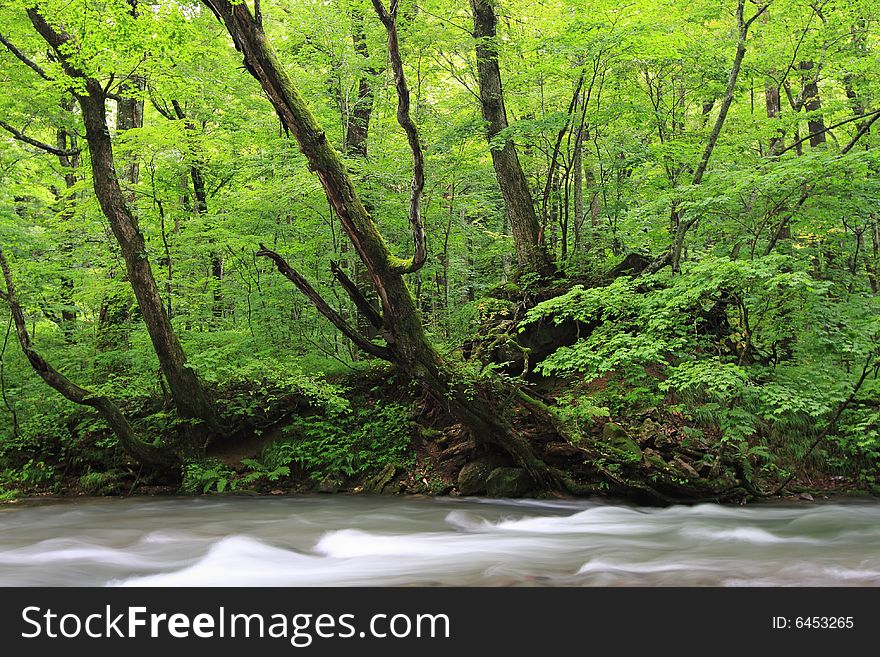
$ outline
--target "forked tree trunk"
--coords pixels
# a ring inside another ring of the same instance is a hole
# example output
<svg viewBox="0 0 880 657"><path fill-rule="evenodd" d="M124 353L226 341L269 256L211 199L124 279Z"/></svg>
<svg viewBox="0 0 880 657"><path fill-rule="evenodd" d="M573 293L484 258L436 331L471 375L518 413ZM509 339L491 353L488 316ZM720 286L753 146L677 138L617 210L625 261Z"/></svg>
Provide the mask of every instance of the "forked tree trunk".
<svg viewBox="0 0 880 657"><path fill-rule="evenodd" d="M414 300L404 280L402 261L391 253L372 218L361 202L352 179L337 152L328 141L285 69L279 64L274 50L245 3L234 5L228 0L203 0L226 26L237 47L243 54L247 70L258 80L285 126L296 139L312 170L318 177L342 227L362 261L378 294L382 311L380 332L388 347L368 344L364 338L358 338L351 327L343 327L342 318L321 311L364 349L395 363L420 384L437 403L447 408L472 431L476 441L495 444L509 453L539 481L546 482L548 477L546 465L536 457L526 440L511 426L506 409L495 401L503 397L493 384L478 384L443 359L427 338ZM311 298L314 292L284 261L277 253L263 249L260 254L272 258L280 270ZM321 299L311 299L320 309Z"/></svg>

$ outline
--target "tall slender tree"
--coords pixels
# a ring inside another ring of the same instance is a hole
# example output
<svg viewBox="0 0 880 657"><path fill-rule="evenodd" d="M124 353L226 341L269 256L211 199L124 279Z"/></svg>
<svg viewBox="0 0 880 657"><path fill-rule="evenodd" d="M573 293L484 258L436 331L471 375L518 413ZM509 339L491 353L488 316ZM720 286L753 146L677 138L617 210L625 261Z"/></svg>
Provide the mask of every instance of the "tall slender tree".
<svg viewBox="0 0 880 657"><path fill-rule="evenodd" d="M219 433L219 425L214 407L205 388L194 371L186 365L186 357L165 310L151 267L144 240L137 221L126 200L118 178L106 108L107 91L100 81L88 75L71 60L71 53L76 51L76 43L62 26L51 24L40 12L39 7L30 7L27 13L34 28L50 47L67 76L76 81L72 91L81 109L89 151L94 190L102 210L121 249L129 279L164 375L171 391L178 414L195 425L190 431L181 432L179 450L194 455L202 453L206 444Z"/></svg>
<svg viewBox="0 0 880 657"><path fill-rule="evenodd" d="M480 103L497 181L501 190L521 272L531 272L543 277L550 277L554 272L555 268L549 253L542 241L539 221L526 177L521 166L514 141L507 137L502 144L496 143L500 133L509 127L498 59L497 20L493 0L471 0L475 39Z"/></svg>

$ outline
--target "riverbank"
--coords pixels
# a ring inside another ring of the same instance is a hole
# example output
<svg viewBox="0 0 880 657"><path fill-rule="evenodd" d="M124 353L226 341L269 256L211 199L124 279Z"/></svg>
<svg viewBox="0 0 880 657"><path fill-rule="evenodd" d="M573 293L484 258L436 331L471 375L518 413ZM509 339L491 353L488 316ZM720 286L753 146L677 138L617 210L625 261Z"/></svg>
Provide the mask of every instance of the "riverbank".
<svg viewBox="0 0 880 657"><path fill-rule="evenodd" d="M64 450L22 455L4 472L5 493L0 490L0 501L32 496L158 496L228 494L275 497L313 493L555 499L583 497L618 497L655 505L719 501L737 504L762 499L812 499L877 495L880 490L862 470L843 470L819 452L802 457L795 450L773 455L760 440L733 443L724 440L711 423L695 421L679 408L632 404L611 417L605 412L574 420L586 443L602 445L607 454L534 433L528 436L546 462L563 476L577 478L577 485L542 486L508 455L483 443L394 369L369 367L327 379L336 396L330 409L294 395L270 406L251 400L256 409L229 439L210 445L205 459L188 463L179 471L152 471L129 460L103 428L77 432ZM541 379L530 385L534 394L560 407L575 388L587 398L588 392L567 380ZM627 478L636 474L666 492L663 499L641 495L638 488L626 489ZM731 494L713 496L706 481L745 482ZM259 390L237 389L227 402L231 406L245 396L253 398ZM608 453L623 463L625 469L601 471ZM794 477L780 492L779 487L793 473ZM705 488L710 494L692 494Z"/></svg>

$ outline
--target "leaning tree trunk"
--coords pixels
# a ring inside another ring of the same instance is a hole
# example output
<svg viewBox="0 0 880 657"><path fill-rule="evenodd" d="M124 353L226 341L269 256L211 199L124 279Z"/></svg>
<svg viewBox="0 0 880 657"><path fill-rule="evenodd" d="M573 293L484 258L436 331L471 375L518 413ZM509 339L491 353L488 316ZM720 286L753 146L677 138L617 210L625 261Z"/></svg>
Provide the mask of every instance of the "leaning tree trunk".
<svg viewBox="0 0 880 657"><path fill-rule="evenodd" d="M470 0L473 12L478 78L482 116L485 122L494 168L512 230L519 266L522 273L532 272L544 277L551 277L555 270L551 257L540 241L540 228L526 177L523 172L513 140L507 139L500 148L492 142L508 125L497 53L496 30L497 21L492 0Z"/></svg>
<svg viewBox="0 0 880 657"><path fill-rule="evenodd" d="M117 437L121 446L129 455L142 464L164 468L174 465L174 459L171 452L153 444L147 443L139 437L118 407L108 398L102 395L96 395L72 382L50 365L33 347L22 309L19 302L9 266L1 247L0 250L0 267L6 288L5 292L0 291L0 298L6 302L11 313L19 343L23 352L32 368L47 384L73 403L94 408L108 424Z"/></svg>
<svg viewBox="0 0 880 657"><path fill-rule="evenodd" d="M200 456L209 439L219 433L219 426L212 403L194 371L187 366L185 355L164 308L151 268L144 241L136 220L126 202L117 176L105 109L106 94L100 82L86 75L69 62L68 55L71 40L63 29L51 26L35 8L27 9L32 25L53 49L66 74L80 82L81 86L74 93L82 111L91 162L94 189L101 208L121 249L128 275L163 373L171 391L177 411L182 419L192 422L194 426L179 436L179 452Z"/></svg>
<svg viewBox="0 0 880 657"><path fill-rule="evenodd" d="M230 0L202 0L226 26L244 59L247 70L258 80L284 124L297 141L312 171L316 174L344 230L369 273L381 303L381 311L371 307L348 279L335 272L340 282L360 308L375 324L387 344L375 344L352 328L280 255L261 246L258 255L271 258L281 272L313 302L316 308L362 350L394 363L469 429L477 442L493 444L511 455L519 465L527 469L538 484L547 487L563 483L571 492L596 492L597 483L584 486L546 464L535 451L526 434L514 424L516 418L525 419L536 433L553 434L559 442L593 481L611 482L614 492L669 502L670 496L655 488L653 481L664 476L666 465L648 472L641 462L624 459L595 441L580 448L572 445L570 429L552 410L517 387L495 376L477 378L440 356L426 336L413 298L402 275L416 271L424 260L423 230L417 211L417 199L411 197L410 216L417 251L411 260L402 260L391 253L358 196L354 183L336 150L329 143L286 71L281 67L260 23L253 18L246 4L232 4ZM395 2L389 15L379 0L372 1L389 35L389 52L398 93L398 121L406 132L414 155L413 197L418 196L420 151L415 127L408 116L408 97L397 43ZM719 499L732 494L709 481L683 485L671 481L679 497ZM682 477L671 470L668 477Z"/></svg>
<svg viewBox="0 0 880 657"><path fill-rule="evenodd" d="M478 442L493 443L509 453L539 481L548 480L547 467L535 455L525 438L512 427L505 410L497 401L501 397L491 384L474 385L473 379L457 371L440 356L426 336L415 302L404 280L404 274L413 271L421 249L417 246L413 260L402 260L391 253L372 218L362 204L352 179L337 152L329 142L286 71L280 64L260 25L256 22L245 4L232 5L228 0L203 0L225 24L238 49L243 53L247 70L259 81L285 126L296 139L312 170L318 177L343 229L366 268L381 303L381 313L363 308L365 300L357 298L357 289L347 281L346 290L376 323L387 346L374 345L345 323L278 254L263 248L258 254L272 258L281 272L297 285L327 317L363 350L394 363L419 383L434 400L448 409L471 431ZM402 66L395 66L395 80L402 97L409 93L401 94ZM414 233L424 239L424 230L414 225ZM396 49L396 30L389 29L389 41L393 38ZM409 116L402 117L399 105L398 118L404 123Z"/></svg>

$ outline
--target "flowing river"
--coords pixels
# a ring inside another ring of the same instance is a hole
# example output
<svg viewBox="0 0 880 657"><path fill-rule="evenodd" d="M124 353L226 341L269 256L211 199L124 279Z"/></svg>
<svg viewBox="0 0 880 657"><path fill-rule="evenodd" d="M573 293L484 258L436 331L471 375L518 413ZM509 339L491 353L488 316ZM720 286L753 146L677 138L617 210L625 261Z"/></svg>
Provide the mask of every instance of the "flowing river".
<svg viewBox="0 0 880 657"><path fill-rule="evenodd" d="M141 586L369 586L373 585L570 586L880 586L880 505L876 502L727 506L709 505L648 508L589 501L518 501L338 496L266 498L235 497L99 499L0 506L0 586L136 585Z"/></svg>

